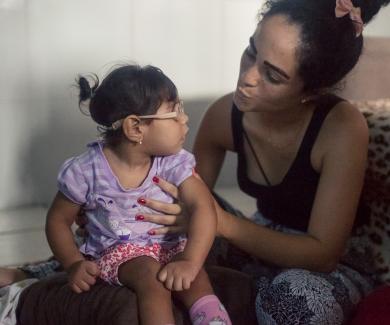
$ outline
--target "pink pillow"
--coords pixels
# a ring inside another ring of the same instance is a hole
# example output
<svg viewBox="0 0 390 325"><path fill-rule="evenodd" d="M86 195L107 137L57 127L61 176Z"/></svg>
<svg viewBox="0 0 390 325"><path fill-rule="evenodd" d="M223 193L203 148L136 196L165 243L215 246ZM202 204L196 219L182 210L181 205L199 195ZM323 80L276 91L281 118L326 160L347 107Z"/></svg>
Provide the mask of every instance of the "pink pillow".
<svg viewBox="0 0 390 325"><path fill-rule="evenodd" d="M379 325L390 324L390 286L381 286L376 289L366 297L358 304L355 315L350 322L349 325Z"/></svg>

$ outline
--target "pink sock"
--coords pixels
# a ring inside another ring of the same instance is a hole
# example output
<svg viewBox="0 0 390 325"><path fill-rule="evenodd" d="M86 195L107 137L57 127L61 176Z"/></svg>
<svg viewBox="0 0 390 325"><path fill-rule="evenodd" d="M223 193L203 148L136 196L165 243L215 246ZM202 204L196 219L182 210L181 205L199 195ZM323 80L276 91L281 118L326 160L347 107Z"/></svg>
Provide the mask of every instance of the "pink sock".
<svg viewBox="0 0 390 325"><path fill-rule="evenodd" d="M232 325L231 321L226 310L218 298L214 295L207 295L197 300L191 307L189 312L191 320L194 325L205 325L214 324L227 325Z"/></svg>

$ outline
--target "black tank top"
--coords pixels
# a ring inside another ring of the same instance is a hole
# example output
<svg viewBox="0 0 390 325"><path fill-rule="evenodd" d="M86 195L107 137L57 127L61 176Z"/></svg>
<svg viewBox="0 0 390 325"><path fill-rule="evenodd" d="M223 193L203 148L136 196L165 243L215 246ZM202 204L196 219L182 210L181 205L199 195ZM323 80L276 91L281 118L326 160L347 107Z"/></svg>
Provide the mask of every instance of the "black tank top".
<svg viewBox="0 0 390 325"><path fill-rule="evenodd" d="M240 189L248 195L257 199L257 208L265 217L277 223L306 232L320 176L313 168L310 159L312 148L318 135L324 120L331 109L343 99L331 94L321 96L315 103L316 107L314 111L310 122L307 128L296 156L283 180L278 185L264 185L258 184L250 180L247 175L247 163L244 151L244 133L242 121L243 117L243 113L233 104L232 111L232 128L234 140L234 146L238 156L237 178ZM261 152L257 154L261 161Z"/></svg>

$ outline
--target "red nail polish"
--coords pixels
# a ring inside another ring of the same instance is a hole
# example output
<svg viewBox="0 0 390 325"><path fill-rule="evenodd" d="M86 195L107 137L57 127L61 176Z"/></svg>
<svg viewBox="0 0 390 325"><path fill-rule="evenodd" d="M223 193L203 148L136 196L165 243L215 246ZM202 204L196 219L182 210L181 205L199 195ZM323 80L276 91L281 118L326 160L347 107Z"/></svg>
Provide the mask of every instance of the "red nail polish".
<svg viewBox="0 0 390 325"><path fill-rule="evenodd" d="M149 233L147 234L151 235L155 235L155 231L151 230L147 232Z"/></svg>
<svg viewBox="0 0 390 325"><path fill-rule="evenodd" d="M138 215L134 218L137 220L144 220L144 216L142 215Z"/></svg>
<svg viewBox="0 0 390 325"><path fill-rule="evenodd" d="M155 175L152 179L154 183L159 183L159 178L156 176Z"/></svg>
<svg viewBox="0 0 390 325"><path fill-rule="evenodd" d="M139 198L137 201L138 203L143 205L146 204L146 200L142 198Z"/></svg>

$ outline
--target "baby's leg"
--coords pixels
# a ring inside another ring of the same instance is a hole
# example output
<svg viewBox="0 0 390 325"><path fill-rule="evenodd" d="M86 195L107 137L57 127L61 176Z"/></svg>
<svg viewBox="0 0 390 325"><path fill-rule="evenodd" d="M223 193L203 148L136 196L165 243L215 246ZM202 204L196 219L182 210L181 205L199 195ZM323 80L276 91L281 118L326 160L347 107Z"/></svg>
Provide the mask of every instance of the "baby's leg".
<svg viewBox="0 0 390 325"><path fill-rule="evenodd" d="M175 292L175 296L182 301L189 311L190 317L193 324L200 325L204 325L209 324L214 321L221 324L231 325L231 321L224 307L220 301L215 295L212 288L207 274L203 268L202 268L188 290L180 291Z"/></svg>
<svg viewBox="0 0 390 325"><path fill-rule="evenodd" d="M157 279L157 275L161 267L161 265L151 257L141 256L124 263L119 267L118 274L119 281L124 285L130 287L136 292L140 317L140 323L148 325L167 324L174 324L174 318L172 310L171 296L171 292L165 288L163 284Z"/></svg>

